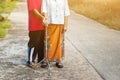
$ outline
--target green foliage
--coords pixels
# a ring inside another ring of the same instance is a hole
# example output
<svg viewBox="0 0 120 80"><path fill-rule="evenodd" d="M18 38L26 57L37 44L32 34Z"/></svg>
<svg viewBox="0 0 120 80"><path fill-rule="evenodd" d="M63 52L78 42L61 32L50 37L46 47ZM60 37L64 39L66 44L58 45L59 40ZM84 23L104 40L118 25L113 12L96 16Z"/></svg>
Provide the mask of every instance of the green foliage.
<svg viewBox="0 0 120 80"><path fill-rule="evenodd" d="M7 29L12 27L7 17L3 19L5 20L3 21L1 21L0 24L0 38L1 38L5 37L7 33Z"/></svg>
<svg viewBox="0 0 120 80"><path fill-rule="evenodd" d="M9 18L5 18L5 20L1 22L0 23L0 28L5 28L3 29L11 28L12 27L8 19Z"/></svg>
<svg viewBox="0 0 120 80"><path fill-rule="evenodd" d="M4 38L5 37L7 33L7 29L0 28L0 38Z"/></svg>
<svg viewBox="0 0 120 80"><path fill-rule="evenodd" d="M17 7L16 2L18 0L11 0L11 2L6 2L2 0L0 0L0 14L6 13L4 14L10 14L14 9L15 8ZM12 27L10 21L9 23L9 19L6 17L4 17L0 15L0 38L1 38L5 37L7 33L7 29Z"/></svg>
<svg viewBox="0 0 120 80"><path fill-rule="evenodd" d="M17 1L8 2L0 1L0 13L9 13L13 11L13 9L17 7L16 2Z"/></svg>

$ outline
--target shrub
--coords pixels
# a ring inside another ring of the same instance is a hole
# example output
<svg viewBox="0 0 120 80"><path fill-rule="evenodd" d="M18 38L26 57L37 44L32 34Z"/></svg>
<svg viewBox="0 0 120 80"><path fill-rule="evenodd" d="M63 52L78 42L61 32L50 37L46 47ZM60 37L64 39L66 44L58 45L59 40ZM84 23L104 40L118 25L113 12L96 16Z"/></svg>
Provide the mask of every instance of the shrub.
<svg viewBox="0 0 120 80"><path fill-rule="evenodd" d="M6 13L4 14L10 14L14 9L15 8L17 7L16 2L18 0L12 0L7 2L4 0L5 1L1 0L0 1L0 14ZM8 18L6 17L4 17L0 15L0 38L1 38L5 37L7 33L7 29L12 27L10 23Z"/></svg>
<svg viewBox="0 0 120 80"><path fill-rule="evenodd" d="M0 38L4 38L5 37L7 33L7 29L0 28Z"/></svg>

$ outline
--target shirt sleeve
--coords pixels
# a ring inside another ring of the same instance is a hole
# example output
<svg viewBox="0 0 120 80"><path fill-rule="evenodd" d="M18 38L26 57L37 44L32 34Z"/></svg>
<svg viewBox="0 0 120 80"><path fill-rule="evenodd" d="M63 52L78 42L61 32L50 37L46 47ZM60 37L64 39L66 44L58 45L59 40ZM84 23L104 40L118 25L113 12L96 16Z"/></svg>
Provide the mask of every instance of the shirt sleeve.
<svg viewBox="0 0 120 80"><path fill-rule="evenodd" d="M68 7L68 2L69 1L65 0L65 7L64 12L64 16L69 16L70 14L69 5Z"/></svg>
<svg viewBox="0 0 120 80"><path fill-rule="evenodd" d="M34 9L36 9L36 5L34 0L27 0L28 2L28 10L30 11Z"/></svg>
<svg viewBox="0 0 120 80"><path fill-rule="evenodd" d="M41 13L47 13L47 1L46 0L42 0L42 2Z"/></svg>

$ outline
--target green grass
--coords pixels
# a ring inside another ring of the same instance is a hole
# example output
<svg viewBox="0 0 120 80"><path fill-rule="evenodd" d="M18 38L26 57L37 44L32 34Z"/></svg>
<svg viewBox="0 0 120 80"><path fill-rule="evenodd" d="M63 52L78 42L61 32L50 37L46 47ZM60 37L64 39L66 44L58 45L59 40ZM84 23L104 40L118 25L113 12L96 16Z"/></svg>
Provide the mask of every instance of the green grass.
<svg viewBox="0 0 120 80"><path fill-rule="evenodd" d="M119 7L120 3L120 0L68 0L69 2L70 8L76 12L83 15L95 20L109 27L110 28L118 30L120 30L120 5Z"/></svg>

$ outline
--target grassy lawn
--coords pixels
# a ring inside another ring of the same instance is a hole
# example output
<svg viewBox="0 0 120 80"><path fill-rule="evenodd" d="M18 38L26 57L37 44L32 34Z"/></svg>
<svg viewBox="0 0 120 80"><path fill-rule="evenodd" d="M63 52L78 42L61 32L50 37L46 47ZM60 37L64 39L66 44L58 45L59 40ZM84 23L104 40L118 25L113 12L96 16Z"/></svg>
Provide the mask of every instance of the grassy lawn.
<svg viewBox="0 0 120 80"><path fill-rule="evenodd" d="M7 17L9 16L3 17L2 14L10 14L14 9L15 8L17 7L16 2L17 1L7 2L6 2L2 0L0 0L0 38L4 38L7 34L7 30L12 27L10 22L8 18Z"/></svg>
<svg viewBox="0 0 120 80"><path fill-rule="evenodd" d="M93 19L109 27L110 28L118 30L120 30L120 0L68 0L69 2L70 8L76 12L83 15Z"/></svg>

